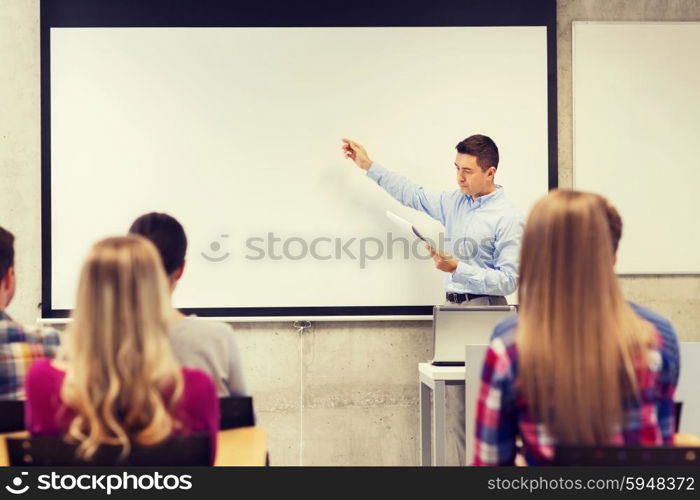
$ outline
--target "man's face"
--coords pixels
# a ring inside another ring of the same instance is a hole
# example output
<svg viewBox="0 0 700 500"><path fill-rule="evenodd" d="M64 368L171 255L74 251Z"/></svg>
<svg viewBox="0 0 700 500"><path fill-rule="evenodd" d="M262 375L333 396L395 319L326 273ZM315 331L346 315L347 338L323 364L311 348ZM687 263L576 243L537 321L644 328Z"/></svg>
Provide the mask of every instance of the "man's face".
<svg viewBox="0 0 700 500"><path fill-rule="evenodd" d="M469 154L465 154L457 153L455 162L458 184L462 193L470 196L475 197L486 192L493 181L493 176L496 168L491 167L484 172L477 164L477 157Z"/></svg>

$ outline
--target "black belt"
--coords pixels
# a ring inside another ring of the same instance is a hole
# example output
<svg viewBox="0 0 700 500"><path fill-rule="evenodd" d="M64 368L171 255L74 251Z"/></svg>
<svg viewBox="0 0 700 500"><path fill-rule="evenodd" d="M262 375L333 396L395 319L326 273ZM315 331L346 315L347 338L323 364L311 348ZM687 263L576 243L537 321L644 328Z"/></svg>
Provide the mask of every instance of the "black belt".
<svg viewBox="0 0 700 500"><path fill-rule="evenodd" d="M491 295L463 293L458 293L446 292L446 298L448 302L455 303L461 303L467 300L471 300L484 297L492 297Z"/></svg>

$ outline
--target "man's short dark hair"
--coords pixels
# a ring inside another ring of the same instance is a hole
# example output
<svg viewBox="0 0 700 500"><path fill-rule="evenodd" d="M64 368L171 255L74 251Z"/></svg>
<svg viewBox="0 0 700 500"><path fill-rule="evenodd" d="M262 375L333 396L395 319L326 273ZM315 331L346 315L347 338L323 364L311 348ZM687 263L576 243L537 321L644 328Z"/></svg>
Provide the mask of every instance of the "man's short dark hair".
<svg viewBox="0 0 700 500"><path fill-rule="evenodd" d="M4 279L8 269L14 266L14 235L8 231L1 227L0 228L0 280Z"/></svg>
<svg viewBox="0 0 700 500"><path fill-rule="evenodd" d="M467 138L457 144L456 149L458 153L471 155L477 157L477 165L484 171L491 167L498 167L499 159L499 154L497 146L492 139L484 135L477 134Z"/></svg>
<svg viewBox="0 0 700 500"><path fill-rule="evenodd" d="M182 266L184 263L187 246L187 239L182 225L174 218L166 214L153 212L141 216L134 221L129 230L129 233L138 234L150 240L156 247L159 252L167 275L171 274Z"/></svg>

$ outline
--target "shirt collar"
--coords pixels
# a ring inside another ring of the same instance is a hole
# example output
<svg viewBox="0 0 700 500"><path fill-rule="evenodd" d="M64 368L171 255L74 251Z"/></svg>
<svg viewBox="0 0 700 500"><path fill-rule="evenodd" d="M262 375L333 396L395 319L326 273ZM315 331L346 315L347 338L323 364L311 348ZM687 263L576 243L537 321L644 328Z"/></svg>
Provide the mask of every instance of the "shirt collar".
<svg viewBox="0 0 700 500"><path fill-rule="evenodd" d="M466 196L469 202L470 206L475 207L480 207L486 204L495 199L502 197L504 193L503 186L496 184L495 187L496 188L493 192L483 196L479 197L474 200L471 196L467 195Z"/></svg>
<svg viewBox="0 0 700 500"><path fill-rule="evenodd" d="M0 320L4 320L11 321L11 320L10 316L5 313L5 311L1 310L0 311Z"/></svg>

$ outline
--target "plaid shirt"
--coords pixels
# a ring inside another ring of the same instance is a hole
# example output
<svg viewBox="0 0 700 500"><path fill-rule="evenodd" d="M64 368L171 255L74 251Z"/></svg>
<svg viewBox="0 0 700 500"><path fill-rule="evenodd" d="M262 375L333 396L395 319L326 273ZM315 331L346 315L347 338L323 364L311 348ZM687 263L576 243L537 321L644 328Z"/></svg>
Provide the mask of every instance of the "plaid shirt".
<svg viewBox="0 0 700 500"><path fill-rule="evenodd" d="M484 361L477 405L474 448L474 465L483 466L514 465L516 450L516 437L522 438L522 452L528 465L549 465L553 457L555 441L548 434L543 423L534 420L524 399L517 387L518 355L515 341L516 335L517 317L512 317L505 320L496 327ZM624 402L625 414L625 424L611 439L610 444L635 444L652 445L669 444L673 442L674 424L674 407L673 396L678 379L679 367L678 342L675 332L667 320L644 308L631 304L636 312L655 326L658 342L657 348L650 353L648 367L638 371L638 381L641 394L640 402L633 398Z"/></svg>
<svg viewBox="0 0 700 500"><path fill-rule="evenodd" d="M54 330L47 329L37 330L29 330L12 320L4 311L0 311L0 400L21 400L25 398L24 386L25 377L33 363L39 359L54 357L59 345L59 334Z"/></svg>

